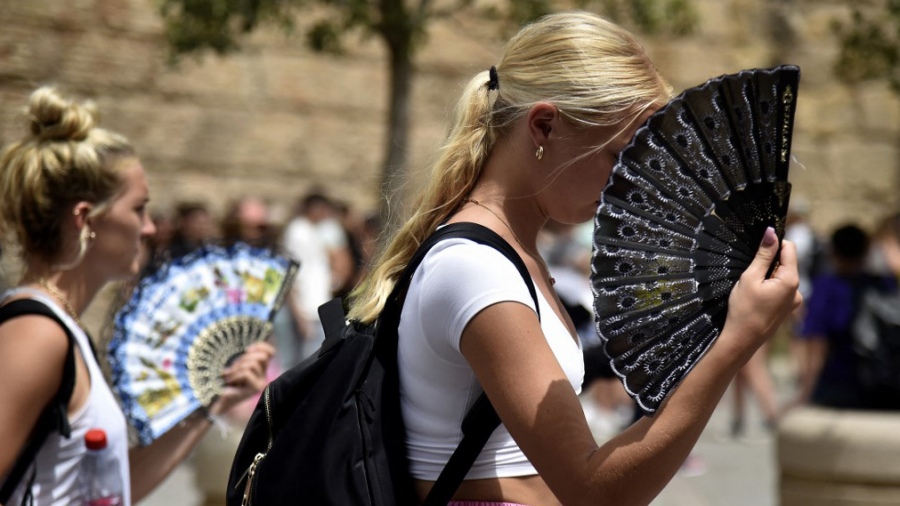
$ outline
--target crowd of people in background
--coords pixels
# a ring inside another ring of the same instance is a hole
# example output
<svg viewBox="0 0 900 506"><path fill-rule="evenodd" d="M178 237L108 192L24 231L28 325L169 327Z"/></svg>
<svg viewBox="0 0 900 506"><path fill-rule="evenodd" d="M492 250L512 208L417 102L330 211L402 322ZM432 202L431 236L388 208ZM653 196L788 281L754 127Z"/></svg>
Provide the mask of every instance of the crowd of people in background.
<svg viewBox="0 0 900 506"><path fill-rule="evenodd" d="M774 430L780 417L792 407L810 403L842 407L859 407L852 372L849 334L858 303L857 294L864 280L879 279L886 290L896 290L900 267L900 214L886 215L871 234L853 223L837 227L829 236L816 232L810 224L809 204L799 199L788 216L785 237L797 245L801 284L805 302L785 331L796 386L793 398L779 400L770 366L771 346L764 346L743 369L732 385L730 436L738 438L746 433L746 402L756 401L766 433ZM219 217L202 201L183 201L166 210L157 209L151 216L157 231L148 241L144 263L149 268L210 243L229 245L239 241L258 247L274 248L302 264L287 302L275 318L276 372L286 370L316 351L324 337L316 308L336 296L346 296L363 275L376 250L382 226L378 212L362 212L316 188L299 198L291 215L281 220L272 205L261 197L249 196L231 201ZM565 225L552 222L541 233L539 245L557 282L556 287L579 332L586 353L585 408L598 431L611 434L633 420L633 403L609 370L595 329L590 274L593 224Z"/></svg>
<svg viewBox="0 0 900 506"><path fill-rule="evenodd" d="M151 270L165 261L191 252L207 244L230 245L240 241L256 247L272 249L300 263L294 284L285 305L275 318L275 343L278 349L276 370L283 371L310 355L319 347L324 337L317 310L320 305L337 296L346 296L363 274L374 252L381 229L381 221L378 212L362 212L330 196L324 190L314 189L299 197L292 213L284 219L279 218L278 208L260 197L248 196L231 201L218 217L205 202L197 201L179 202L167 210L158 209L151 213L157 232L148 242L146 269Z"/></svg>
<svg viewBox="0 0 900 506"><path fill-rule="evenodd" d="M809 204L799 199L788 216L785 237L797 245L800 273L800 286L805 302L784 331L795 381L794 394L790 399L779 399L770 366L771 346L761 348L736 378L732 386L730 436L738 438L746 433L746 402L757 402L765 432L774 431L780 417L792 407L812 403L835 407L861 407L851 361L853 354L849 338L861 287L873 279L887 291L896 291L900 270L900 213L886 215L871 233L855 223L836 227L830 235L818 233L810 224ZM383 224L377 211L362 212L316 188L299 198L291 215L281 220L270 202L255 196L234 199L218 217L204 201L185 201L151 213L157 232L147 240L144 263L147 269L211 243L229 245L239 241L258 247L273 248L302 264L285 307L276 315L274 340L278 351L275 372L286 370L316 351L324 338L317 311L318 306L337 296L346 296L363 275L376 250ZM551 222L541 233L539 246L556 280L556 288L580 334L586 354L585 409L598 432L612 434L634 419L633 403L609 369L595 329L590 274L593 224L567 225Z"/></svg>

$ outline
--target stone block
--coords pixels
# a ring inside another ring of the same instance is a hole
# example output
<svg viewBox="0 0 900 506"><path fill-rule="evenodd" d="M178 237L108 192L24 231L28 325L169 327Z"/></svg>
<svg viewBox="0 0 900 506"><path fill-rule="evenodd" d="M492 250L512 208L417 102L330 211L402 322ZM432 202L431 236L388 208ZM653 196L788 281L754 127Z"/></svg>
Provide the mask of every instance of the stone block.
<svg viewBox="0 0 900 506"><path fill-rule="evenodd" d="M142 35L154 38L162 44L161 34L163 30L163 18L157 14L156 2L150 3L145 0L94 0L94 9L99 23L103 26L116 31L137 35Z"/></svg>
<svg viewBox="0 0 900 506"><path fill-rule="evenodd" d="M864 132L884 137L897 139L897 127L900 123L900 97L883 83L871 83L869 84L861 85L854 90L854 94L860 113L860 126Z"/></svg>
<svg viewBox="0 0 900 506"><path fill-rule="evenodd" d="M699 17L697 31L702 33L704 37L719 40L727 40L733 37L733 26L735 22L735 13L731 2L718 0L695 0L693 5L697 12Z"/></svg>
<svg viewBox="0 0 900 506"><path fill-rule="evenodd" d="M808 407L790 412L779 425L777 454L780 473L781 506L872 506L898 503L900 496L900 461L897 457L900 447L900 413L888 412L864 412Z"/></svg>
<svg viewBox="0 0 900 506"><path fill-rule="evenodd" d="M156 43L126 36L111 36L107 33L88 31L86 32L70 32L60 41L62 45L57 50L64 53L55 77L61 81L70 85L92 90L132 88L142 88L152 81L162 62L161 50Z"/></svg>
<svg viewBox="0 0 900 506"><path fill-rule="evenodd" d="M859 128L860 120L859 112L848 89L842 86L834 85L826 89L808 89L805 85L807 78L801 67L801 76L795 120L795 127L814 136L842 135L848 132Z"/></svg>
<svg viewBox="0 0 900 506"><path fill-rule="evenodd" d="M65 52L59 49L66 46L66 32L48 30L29 20L11 22L4 25L4 29L0 31L0 75L10 80L23 81L40 84L58 80L58 70L65 60Z"/></svg>
<svg viewBox="0 0 900 506"><path fill-rule="evenodd" d="M213 108L236 102L249 101L259 95L254 94L262 91L255 85L254 72L260 71L258 55L251 52L242 52L227 56L205 54L183 58L178 65L173 67L165 65L155 77L155 91L164 95L188 99L205 108Z"/></svg>
<svg viewBox="0 0 900 506"><path fill-rule="evenodd" d="M474 17L463 17L457 20L432 24L428 38L429 43L422 45L416 54L416 67L423 73L435 73L449 80L470 78L476 73L499 63L503 42L499 37L500 29L498 24Z"/></svg>
<svg viewBox="0 0 900 506"><path fill-rule="evenodd" d="M352 110L361 115L373 115L373 119L386 114L388 95L388 67L383 59L374 60L355 56L340 57L316 54L305 50L302 55L288 56L275 54L262 56L262 64L265 69L264 92L269 99L280 101L293 101L298 105L313 108Z"/></svg>

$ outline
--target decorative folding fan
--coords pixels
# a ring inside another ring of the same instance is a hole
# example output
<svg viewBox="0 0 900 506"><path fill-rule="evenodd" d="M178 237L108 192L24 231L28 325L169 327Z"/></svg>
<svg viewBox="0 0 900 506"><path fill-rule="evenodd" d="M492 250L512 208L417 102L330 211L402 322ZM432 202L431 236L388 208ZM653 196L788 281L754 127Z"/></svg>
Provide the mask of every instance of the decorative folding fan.
<svg viewBox="0 0 900 506"><path fill-rule="evenodd" d="M113 335L108 346L113 386L121 401L127 418L136 432L140 444L147 445L200 407L208 407L223 387L222 370L251 343L265 339L272 331L271 319L283 302L297 269L297 263L262 249L256 249L240 243L228 248L209 246L164 265L153 274L141 280L129 300L115 316Z"/></svg>
<svg viewBox="0 0 900 506"><path fill-rule="evenodd" d="M797 67L785 66L722 76L682 93L650 117L618 159L596 215L591 278L599 336L613 368L645 414L651 415L710 347L723 328L730 291L755 255L766 228L772 225L782 239L790 189L787 179L799 72Z"/></svg>

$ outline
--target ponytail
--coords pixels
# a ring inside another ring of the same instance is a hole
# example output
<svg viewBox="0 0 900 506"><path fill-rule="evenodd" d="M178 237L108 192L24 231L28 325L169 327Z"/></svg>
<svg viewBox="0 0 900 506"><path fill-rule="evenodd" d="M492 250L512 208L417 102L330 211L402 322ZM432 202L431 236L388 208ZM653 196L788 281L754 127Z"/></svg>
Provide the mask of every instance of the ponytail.
<svg viewBox="0 0 900 506"><path fill-rule="evenodd" d="M349 318L367 323L375 320L382 309L397 279L421 243L458 208L474 187L497 138L500 127L493 125L491 118L498 92L490 89L490 75L488 70L480 73L468 83L456 107L454 118L446 140L440 149L438 158L433 167L430 182L414 207L411 216L397 232L379 256L371 273L351 294L352 302Z"/></svg>

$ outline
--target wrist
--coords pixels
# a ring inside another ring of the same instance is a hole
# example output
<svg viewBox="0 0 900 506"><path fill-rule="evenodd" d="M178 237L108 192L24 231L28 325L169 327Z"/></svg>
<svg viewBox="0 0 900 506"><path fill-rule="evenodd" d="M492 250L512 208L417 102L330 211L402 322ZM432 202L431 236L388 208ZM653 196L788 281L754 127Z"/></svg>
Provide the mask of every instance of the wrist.
<svg viewBox="0 0 900 506"><path fill-rule="evenodd" d="M220 415L214 414L208 409L201 407L196 410L190 417L194 419L205 424L212 425L216 425L220 423L224 423L224 419Z"/></svg>
<svg viewBox="0 0 900 506"><path fill-rule="evenodd" d="M726 326L708 351L706 357L718 369L725 374L735 375L752 356L756 349L750 349L746 346L741 346L743 340L741 336L736 336L731 328Z"/></svg>
<svg viewBox="0 0 900 506"><path fill-rule="evenodd" d="M223 438L225 438L229 430L229 424L224 417L214 414L208 409L201 407L191 416L196 416L200 423L206 428L214 426L218 427Z"/></svg>

